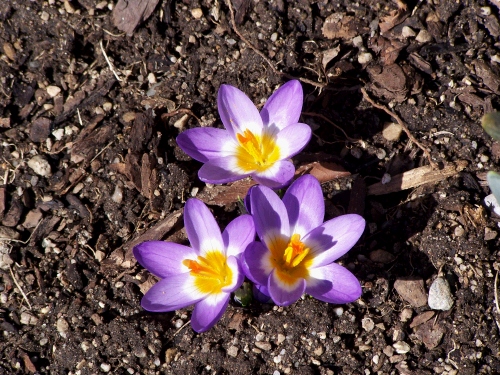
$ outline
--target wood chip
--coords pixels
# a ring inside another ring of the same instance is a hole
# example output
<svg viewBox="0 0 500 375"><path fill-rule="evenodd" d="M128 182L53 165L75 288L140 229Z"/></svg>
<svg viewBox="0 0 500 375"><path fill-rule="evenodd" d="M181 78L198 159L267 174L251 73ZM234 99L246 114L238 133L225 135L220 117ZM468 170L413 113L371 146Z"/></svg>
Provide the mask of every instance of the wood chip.
<svg viewBox="0 0 500 375"><path fill-rule="evenodd" d="M356 36L363 33L367 31L367 28L360 23L358 19L352 16L349 16L343 13L334 13L327 17L323 25L322 30L323 36L329 39L339 39L350 40Z"/></svg>
<svg viewBox="0 0 500 375"><path fill-rule="evenodd" d="M320 183L331 181L337 178L346 177L351 175L351 173L347 171L340 165L332 162L324 161L316 161L305 164L300 165L297 169L295 173L295 177L301 176L307 173L311 174L318 179Z"/></svg>
<svg viewBox="0 0 500 375"><path fill-rule="evenodd" d="M250 187L257 184L254 180L247 178L248 179L239 180L229 185L217 185L212 188L206 188L196 196L208 205L226 206L233 204L239 200L243 200L246 196Z"/></svg>
<svg viewBox="0 0 500 375"><path fill-rule="evenodd" d="M435 170L428 166L421 167L393 176L390 182L386 184L379 182L368 187L368 195L382 195L400 191L417 187L424 184L439 182L449 177L456 175L466 167L468 163L464 160L460 160L456 162L446 164L441 170Z"/></svg>
<svg viewBox="0 0 500 375"><path fill-rule="evenodd" d="M418 315L414 318L410 324L410 328L413 328L418 326L426 322L432 318L433 316L434 318L435 312L433 311L427 311Z"/></svg>

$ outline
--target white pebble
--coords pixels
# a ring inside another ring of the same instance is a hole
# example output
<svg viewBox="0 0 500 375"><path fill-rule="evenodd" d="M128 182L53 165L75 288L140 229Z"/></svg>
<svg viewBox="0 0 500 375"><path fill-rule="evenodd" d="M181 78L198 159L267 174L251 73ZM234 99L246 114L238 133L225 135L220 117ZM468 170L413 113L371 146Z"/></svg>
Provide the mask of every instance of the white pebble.
<svg viewBox="0 0 500 375"><path fill-rule="evenodd" d="M103 372L109 372L111 369L111 365L106 363L102 363L100 366Z"/></svg>
<svg viewBox="0 0 500 375"><path fill-rule="evenodd" d="M342 316L344 311L342 307L337 307L333 309L334 313L339 317L341 317Z"/></svg>
<svg viewBox="0 0 500 375"><path fill-rule="evenodd" d="M55 138L57 140L61 140L64 134L64 129L60 128L61 129L57 129L52 132L52 134Z"/></svg>
<svg viewBox="0 0 500 375"><path fill-rule="evenodd" d="M54 97L58 95L61 91L61 88L57 87L58 86L54 86L50 85L52 86L47 86L46 90L49 95L49 96Z"/></svg>
<svg viewBox="0 0 500 375"><path fill-rule="evenodd" d="M35 155L33 158L28 161L28 165L35 173L44 177L47 177L51 175L51 169L50 165L46 159L41 155Z"/></svg>
<svg viewBox="0 0 500 375"><path fill-rule="evenodd" d="M270 38L270 39L273 43L277 41L278 35L276 32L272 34Z"/></svg>
<svg viewBox="0 0 500 375"><path fill-rule="evenodd" d="M448 311L453 305L453 300L448 282L443 277L439 277L434 280L429 290L428 303L430 309Z"/></svg>
<svg viewBox="0 0 500 375"><path fill-rule="evenodd" d="M123 191L121 187L122 186L117 185L111 198L115 203L119 204L122 202L123 198Z"/></svg>
<svg viewBox="0 0 500 375"><path fill-rule="evenodd" d="M56 323L56 328L60 335L64 338L66 338L68 330L69 330L69 326L67 322L64 318L59 318Z"/></svg>
<svg viewBox="0 0 500 375"><path fill-rule="evenodd" d="M394 342L393 346L397 353L400 354L404 354L409 352L410 350L410 345L403 341L399 341L395 343Z"/></svg>
<svg viewBox="0 0 500 375"><path fill-rule="evenodd" d="M416 35L415 31L410 27L408 26L404 26L402 30L402 37L407 38L411 37L415 37Z"/></svg>
<svg viewBox="0 0 500 375"><path fill-rule="evenodd" d="M358 55L358 63L362 64L363 65L367 64L373 60L373 57L371 53L367 52L363 52Z"/></svg>

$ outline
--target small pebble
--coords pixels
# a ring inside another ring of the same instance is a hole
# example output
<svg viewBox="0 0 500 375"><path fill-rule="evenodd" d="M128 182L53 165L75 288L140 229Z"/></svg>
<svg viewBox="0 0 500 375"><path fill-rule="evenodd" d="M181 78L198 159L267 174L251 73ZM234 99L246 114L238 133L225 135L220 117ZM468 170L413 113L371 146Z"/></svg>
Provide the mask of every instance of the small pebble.
<svg viewBox="0 0 500 375"><path fill-rule="evenodd" d="M47 177L51 175L51 167L47 160L41 155L36 155L27 162L28 166L37 174L44 177Z"/></svg>
<svg viewBox="0 0 500 375"><path fill-rule="evenodd" d="M415 31L410 27L408 26L404 26L402 30L402 37L404 38L415 37L416 35Z"/></svg>
<svg viewBox="0 0 500 375"><path fill-rule="evenodd" d="M383 128L382 135L386 140L391 141L395 141L399 139L402 132L402 127L400 124L396 123L386 122Z"/></svg>
<svg viewBox="0 0 500 375"><path fill-rule="evenodd" d="M432 37L427 30L421 30L417 35L415 39L417 42L422 43L426 43L432 41Z"/></svg>
<svg viewBox="0 0 500 375"><path fill-rule="evenodd" d="M191 15L192 13L193 18L198 19L199 19L203 16L203 12L201 8L195 8L191 10Z"/></svg>
<svg viewBox="0 0 500 375"><path fill-rule="evenodd" d="M123 190L121 186L117 185L116 186L114 192L111 198L115 203L120 204L122 203L123 197Z"/></svg>
<svg viewBox="0 0 500 375"><path fill-rule="evenodd" d="M371 53L367 52L363 52L358 55L358 63L363 65L367 64L373 60L373 56Z"/></svg>
<svg viewBox="0 0 500 375"><path fill-rule="evenodd" d="M228 355L232 357L236 357L238 353L238 347L234 346L232 346L228 348L227 353Z"/></svg>
<svg viewBox="0 0 500 375"><path fill-rule="evenodd" d="M333 309L333 312L339 317L341 317L343 315L344 309L341 307L337 307Z"/></svg>
<svg viewBox="0 0 500 375"><path fill-rule="evenodd" d="M46 87L46 90L49 95L49 96L54 97L58 95L61 92L61 88L60 88L56 86L51 86L53 85Z"/></svg>
<svg viewBox="0 0 500 375"><path fill-rule="evenodd" d="M112 369L111 368L110 364L104 363L103 362L100 366L100 368L101 368L103 372L108 372Z"/></svg>
<svg viewBox="0 0 500 375"><path fill-rule="evenodd" d="M68 330L69 330L69 326L67 322L64 318L59 318L56 323L56 328L60 335L64 338L66 338Z"/></svg>
<svg viewBox="0 0 500 375"><path fill-rule="evenodd" d="M375 326L374 321L370 318L363 318L362 321L362 325L363 329L364 329L368 332L372 331L373 330Z"/></svg>
<svg viewBox="0 0 500 375"><path fill-rule="evenodd" d="M410 345L403 341L399 341L395 343L394 342L393 346L397 353L400 354L404 354L409 352L410 350Z"/></svg>
<svg viewBox="0 0 500 375"><path fill-rule="evenodd" d="M450 309L453 305L453 298L451 294L450 287L446 279L441 277L437 277L431 285L429 290L428 303L429 307L434 310L439 310L446 311Z"/></svg>

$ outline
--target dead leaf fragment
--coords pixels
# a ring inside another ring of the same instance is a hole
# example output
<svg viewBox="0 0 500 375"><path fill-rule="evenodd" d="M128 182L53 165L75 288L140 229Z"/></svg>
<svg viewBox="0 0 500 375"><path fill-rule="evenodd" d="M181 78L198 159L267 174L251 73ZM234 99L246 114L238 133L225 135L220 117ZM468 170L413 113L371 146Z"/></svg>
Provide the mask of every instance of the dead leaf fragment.
<svg viewBox="0 0 500 375"><path fill-rule="evenodd" d="M115 7L114 7L112 15L113 23L119 30L126 32L128 36L131 36L139 23L149 18L158 3L159 0L119 0Z"/></svg>
<svg viewBox="0 0 500 375"><path fill-rule="evenodd" d="M381 21L379 24L381 34L383 34L387 32L404 21L409 15L409 11L408 13L405 9L400 9L396 10L392 10L388 16L381 17Z"/></svg>
<svg viewBox="0 0 500 375"><path fill-rule="evenodd" d="M328 182L337 178L350 176L350 172L346 171L343 167L338 164L331 162L323 161L318 162L313 162L301 165L297 169L294 176L301 176L308 173L312 175L318 179L320 183Z"/></svg>
<svg viewBox="0 0 500 375"><path fill-rule="evenodd" d="M322 29L323 36L329 39L339 39L349 40L362 33L367 31L368 29L360 23L357 19L352 16L349 16L343 13L333 13L325 19Z"/></svg>

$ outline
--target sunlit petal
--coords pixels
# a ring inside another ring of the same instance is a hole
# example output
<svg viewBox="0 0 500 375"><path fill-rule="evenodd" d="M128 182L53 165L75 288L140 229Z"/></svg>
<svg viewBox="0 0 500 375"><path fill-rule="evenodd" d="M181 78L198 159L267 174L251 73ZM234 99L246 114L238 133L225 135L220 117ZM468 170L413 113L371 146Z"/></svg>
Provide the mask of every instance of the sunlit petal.
<svg viewBox="0 0 500 375"><path fill-rule="evenodd" d="M251 100L242 91L235 87L228 85L223 85L219 88L217 101L219 114L224 125L232 137L236 140L236 134L242 133L247 129L256 134L261 134L263 127L262 120L257 109Z"/></svg>
<svg viewBox="0 0 500 375"><path fill-rule="evenodd" d="M197 302L206 296L205 294L201 293L193 283L194 280L189 273L183 273L181 274L173 275L161 280L150 288L141 301L142 307L146 310L154 312L162 312L173 311L190 305Z"/></svg>
<svg viewBox="0 0 500 375"><path fill-rule="evenodd" d="M310 126L306 124L300 123L296 123L286 127L276 135L276 144L279 148L283 159L291 158L299 152L306 146L309 141L311 137L312 132Z"/></svg>
<svg viewBox="0 0 500 375"><path fill-rule="evenodd" d="M290 224L290 232L298 234L303 238L306 234L323 223L324 217L324 202L323 193L319 181L314 177L310 175L306 175L296 180L287 190L283 198L283 202L287 210Z"/></svg>
<svg viewBox="0 0 500 375"><path fill-rule="evenodd" d="M240 261L234 256L229 256L227 259L227 265L231 270L232 279L227 281L228 283L224 288L223 286L222 291L229 293L240 287L242 285L245 276L242 269L240 265Z"/></svg>
<svg viewBox="0 0 500 375"><path fill-rule="evenodd" d="M300 117L303 101L303 93L301 83L297 80L293 80L286 83L273 93L264 106L260 114L265 125L266 126L274 126L281 130L287 126L298 122Z"/></svg>
<svg viewBox="0 0 500 375"><path fill-rule="evenodd" d="M216 250L219 251L224 251L223 242L220 229L212 214L206 205L201 201L192 197L186 203L184 211L184 222L187 235L193 249L199 253L199 255L203 255L207 252Z"/></svg>
<svg viewBox="0 0 500 375"><path fill-rule="evenodd" d="M260 242L252 242L243 254L242 265L243 270L247 277L255 283L263 285L267 285L268 278L273 269L273 267L270 261L270 251Z"/></svg>
<svg viewBox="0 0 500 375"><path fill-rule="evenodd" d="M295 171L294 164L287 160L281 160L273 164L273 166L262 172L258 172L253 175L253 179L260 184L274 189L277 189L287 185L293 178Z"/></svg>
<svg viewBox="0 0 500 375"><path fill-rule="evenodd" d="M225 130L211 127L199 128L189 129L180 134L176 139L176 142L183 151L194 159L204 163L212 159L234 154L236 146L236 143L229 133Z"/></svg>
<svg viewBox="0 0 500 375"><path fill-rule="evenodd" d="M250 175L250 173L244 172L237 164L236 156L227 156L207 161L200 169L198 173L199 179L207 183L220 184L235 181L246 177Z"/></svg>
<svg viewBox="0 0 500 375"><path fill-rule="evenodd" d="M342 304L352 302L356 300L361 296L362 290L359 282L355 276L347 269L335 263L330 264L310 270L310 276L307 280L307 285L306 292L315 298L329 303Z"/></svg>
<svg viewBox="0 0 500 375"><path fill-rule="evenodd" d="M354 214L347 214L331 219L309 233L303 240L310 247L312 255L312 263L311 267L319 267L330 263L341 257L355 245L363 233L365 226L365 221L361 216Z"/></svg>
<svg viewBox="0 0 500 375"><path fill-rule="evenodd" d="M187 258L196 258L196 253L192 248L182 245L176 243L160 241L146 241L134 247L133 253L138 262L145 268L158 277L163 278L173 275L187 272L188 270L182 263L183 260Z"/></svg>
<svg viewBox="0 0 500 375"><path fill-rule="evenodd" d="M277 270L274 270L271 274L268 280L268 289L271 297L275 303L280 306L287 306L293 303L299 299L303 294L306 288L306 281L303 279L297 279L293 284L289 284L285 282L281 279Z"/></svg>
<svg viewBox="0 0 500 375"><path fill-rule="evenodd" d="M226 256L239 256L255 238L255 227L253 219L250 215L242 215L231 221L222 233L223 240L226 251Z"/></svg>
<svg viewBox="0 0 500 375"><path fill-rule="evenodd" d="M221 293L219 294L210 295L196 304L192 314L191 323L193 330L200 333L206 331L214 326L219 321L226 309L229 301L229 293Z"/></svg>

